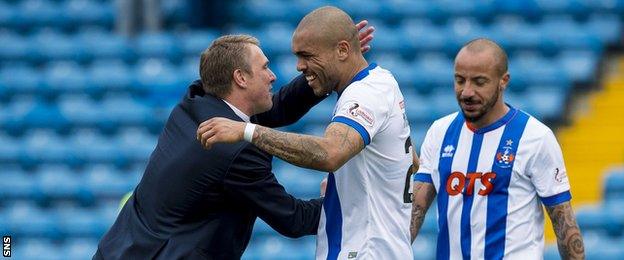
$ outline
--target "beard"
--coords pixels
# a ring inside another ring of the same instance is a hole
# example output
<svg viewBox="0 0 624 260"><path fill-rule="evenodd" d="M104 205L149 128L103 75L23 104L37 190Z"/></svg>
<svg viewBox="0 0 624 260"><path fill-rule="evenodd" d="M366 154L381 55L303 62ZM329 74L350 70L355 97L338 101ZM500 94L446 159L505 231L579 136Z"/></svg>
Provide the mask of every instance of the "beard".
<svg viewBox="0 0 624 260"><path fill-rule="evenodd" d="M459 104L463 115L467 122L473 123L478 121L484 117L496 104L500 95L500 86L495 92L492 96L484 100L484 104L476 111L472 112L472 114L468 114L461 106L462 102L474 102L474 100L470 98L466 98L462 99L459 95L457 98Z"/></svg>

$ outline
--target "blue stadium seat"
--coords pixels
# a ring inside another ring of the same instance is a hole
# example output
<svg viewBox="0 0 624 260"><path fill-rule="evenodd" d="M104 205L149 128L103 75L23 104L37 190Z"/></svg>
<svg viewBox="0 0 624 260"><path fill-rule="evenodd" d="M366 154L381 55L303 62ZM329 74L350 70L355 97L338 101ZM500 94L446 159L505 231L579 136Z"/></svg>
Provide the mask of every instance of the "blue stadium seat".
<svg viewBox="0 0 624 260"><path fill-rule="evenodd" d="M41 74L36 68L22 64L11 64L11 65L0 68L0 85L6 91L6 95L11 96L24 93L32 94L41 90L42 79Z"/></svg>
<svg viewBox="0 0 624 260"><path fill-rule="evenodd" d="M84 44L86 53L89 57L96 60L103 59L122 59L125 61L131 61L135 59L135 54L128 39L120 35L108 31L97 29L93 29L89 28L78 32L75 39L82 44Z"/></svg>
<svg viewBox="0 0 624 260"><path fill-rule="evenodd" d="M622 221L618 219L624 215L619 209L619 214L612 214L618 212L617 210L610 210L602 205L599 206L588 206L580 208L576 212L577 222L581 230L614 235L621 235L624 228Z"/></svg>
<svg viewBox="0 0 624 260"><path fill-rule="evenodd" d="M63 3L62 8L64 12L71 24L81 26L102 26L111 28L113 24L116 11L114 9L114 1L79 0L68 0Z"/></svg>
<svg viewBox="0 0 624 260"><path fill-rule="evenodd" d="M73 207L61 207L55 209L54 214L58 221L59 231L67 237L80 237L87 238L89 237L98 238L101 233L108 227L103 225L105 224L100 222L96 212L89 208Z"/></svg>
<svg viewBox="0 0 624 260"><path fill-rule="evenodd" d="M432 114L435 118L439 118L455 112L459 110L459 108L452 85L445 85L449 87L443 88L439 88L435 90L431 93L429 97L431 104L436 104L432 108Z"/></svg>
<svg viewBox="0 0 624 260"><path fill-rule="evenodd" d="M431 15L434 13L433 8L429 1L416 1L396 0L392 0L385 3L387 12L395 15L403 20L414 18L425 18L429 15Z"/></svg>
<svg viewBox="0 0 624 260"><path fill-rule="evenodd" d="M410 121L410 135L412 143L412 144L415 150L413 151L420 151L420 149L425 138L426 134L427 131L430 126L429 124L415 123L412 121Z"/></svg>
<svg viewBox="0 0 624 260"><path fill-rule="evenodd" d="M198 60L201 53L211 45L212 41L219 37L219 32L212 30L201 30L199 31L191 31L182 35L180 38L180 41L182 46L182 50L185 56L189 56L193 57Z"/></svg>
<svg viewBox="0 0 624 260"><path fill-rule="evenodd" d="M540 44L542 36L536 26L528 23L521 17L517 16L498 16L490 26L490 32L492 35L494 40L502 46L508 53L512 54L517 51L536 50ZM522 37L517 37L518 35L522 35Z"/></svg>
<svg viewBox="0 0 624 260"><path fill-rule="evenodd" d="M320 195L320 183L326 175L320 172L301 168L283 163L281 164L277 164L273 171L278 179L286 188L289 193L298 198L307 199L318 198Z"/></svg>
<svg viewBox="0 0 624 260"><path fill-rule="evenodd" d="M418 123L427 122L437 119L432 117L432 106L427 96L415 93L411 93L408 91L403 90L403 92L405 103L406 114L410 122L414 122Z"/></svg>
<svg viewBox="0 0 624 260"><path fill-rule="evenodd" d="M129 128L119 130L116 140L117 146L121 150L124 157L131 161L137 162L138 161L147 161L147 160L154 149L156 145L158 137L156 135L152 135L144 129Z"/></svg>
<svg viewBox="0 0 624 260"><path fill-rule="evenodd" d="M57 102L61 115L68 120L68 124L72 127L96 127L98 123L104 116L104 111L100 108L100 104L91 100L87 95L63 95L58 98Z"/></svg>
<svg viewBox="0 0 624 260"><path fill-rule="evenodd" d="M277 78L274 84L273 83L273 88L274 92L278 91L281 87L300 74L296 69L297 59L295 55L289 54L284 54L286 55L281 55L274 59L270 60L270 65L269 65L271 69L275 74Z"/></svg>
<svg viewBox="0 0 624 260"><path fill-rule="evenodd" d="M142 103L128 95L116 95L112 96L109 96L103 99L101 108L104 112L104 117L101 122L104 123L118 126L131 125L141 125L149 120L151 116L151 109Z"/></svg>
<svg viewBox="0 0 624 260"><path fill-rule="evenodd" d="M447 90L452 90L453 82L454 81L453 62L445 56L435 53L428 55L422 55L413 63L411 67L414 71L418 71L418 75L423 77L417 80L416 87L421 91L429 92L440 88Z"/></svg>
<svg viewBox="0 0 624 260"><path fill-rule="evenodd" d="M109 141L109 138L99 134L99 131L91 129L83 129L73 132L66 145L69 145L81 161L89 163L120 163L121 157L119 154L119 150L113 143Z"/></svg>
<svg viewBox="0 0 624 260"><path fill-rule="evenodd" d="M3 180L0 183L0 197L7 199L23 199L30 198L34 195L35 191L35 184L29 174L18 167L11 167L3 164L3 167L2 173L0 173L0 178ZM0 141L1 146L10 145Z"/></svg>
<svg viewBox="0 0 624 260"><path fill-rule="evenodd" d="M29 238L31 239L26 239L20 243L20 246L14 246L13 257L17 259L32 260L46 259L55 260L67 259L67 256L61 251L62 247L59 246L52 242L52 240L47 239Z"/></svg>
<svg viewBox="0 0 624 260"><path fill-rule="evenodd" d="M579 83L583 83L588 84L595 81L597 76L595 72L598 66L598 57L596 53L589 51L574 51L562 51L556 60L557 64L555 66L561 67L566 73L567 77L569 77L572 82Z"/></svg>
<svg viewBox="0 0 624 260"><path fill-rule="evenodd" d="M148 96L148 99L152 99L153 102L161 102L173 98L177 100L182 96L190 82L181 82L185 79L180 78L177 73L176 67L168 61L159 59L147 59L139 62L134 69L136 77L135 79L134 90Z"/></svg>
<svg viewBox="0 0 624 260"><path fill-rule="evenodd" d="M5 210L3 221L8 224L9 233L15 236L32 237L39 237L58 238L60 235L56 226L54 217L31 202L16 202L7 207Z"/></svg>
<svg viewBox="0 0 624 260"><path fill-rule="evenodd" d="M97 250L98 241L97 239L77 238L67 239L64 246L61 250L68 259L88 259L92 258L94 254Z"/></svg>
<svg viewBox="0 0 624 260"><path fill-rule="evenodd" d="M61 9L55 1L43 0L26 0L17 2L17 15L16 20L21 22L15 26L19 28L28 30L38 27L50 26L60 28L65 27L69 22L66 16L64 16Z"/></svg>
<svg viewBox="0 0 624 260"><path fill-rule="evenodd" d="M36 173L36 182L41 193L45 195L45 200L68 199L74 199L78 200L84 191L84 187L82 187L82 177L64 165L49 165L45 164L40 166Z"/></svg>
<svg viewBox="0 0 624 260"><path fill-rule="evenodd" d="M72 161L73 156L73 152L69 147L65 145L66 140L50 130L35 130L27 133L23 138L24 142L23 147L27 160L21 163L32 166L42 163L68 163Z"/></svg>
<svg viewBox="0 0 624 260"><path fill-rule="evenodd" d="M265 236L259 236L251 241L247 249L243 258L246 259L290 259L295 260L314 259L315 253L315 245L313 237L307 237L299 239L287 239L279 235L269 235ZM292 250L296 248L298 250Z"/></svg>
<svg viewBox="0 0 624 260"><path fill-rule="evenodd" d="M608 172L605 177L603 182L604 188L604 198L608 201L614 199L624 199L624 169L615 169Z"/></svg>
<svg viewBox="0 0 624 260"><path fill-rule="evenodd" d="M444 49L449 56L455 56L462 46L466 43L476 38L480 38L489 36L488 33L489 31L482 27L478 20L471 18L462 17L458 18L453 18L449 21L444 29L447 39ZM457 2L463 2L462 0Z"/></svg>
<svg viewBox="0 0 624 260"><path fill-rule="evenodd" d="M292 25L284 23L273 23L266 25L257 31L257 36L259 40L263 50L267 56L272 57L278 55L283 55L291 53L291 47L290 40L295 29Z"/></svg>
<svg viewBox="0 0 624 260"><path fill-rule="evenodd" d="M556 66L555 61L541 56L536 56L528 54L523 55L517 55L510 61L511 67L515 70L513 75L518 76L524 75L523 82L530 86L533 85L545 85L558 86L565 89L570 86L570 82L564 69L559 66Z"/></svg>
<svg viewBox="0 0 624 260"><path fill-rule="evenodd" d="M31 41L27 38L17 34L10 31L3 31L0 34L0 58L4 61L16 61L27 60L31 57L33 49L33 45Z"/></svg>
<svg viewBox="0 0 624 260"><path fill-rule="evenodd" d="M132 83L133 76L129 66L127 66L125 62L119 59L114 59L110 60L95 60L87 70L87 91L91 94L99 96L108 92L123 91L130 91Z"/></svg>
<svg viewBox="0 0 624 260"><path fill-rule="evenodd" d="M30 40L34 46L38 46L33 50L32 56L35 62L43 62L59 60L68 60L80 62L86 60L87 56L86 54L85 45L80 44L80 42L75 40L74 37L68 35L62 34L57 31L48 29L44 29L33 35Z"/></svg>
<svg viewBox="0 0 624 260"><path fill-rule="evenodd" d="M445 34L441 33L442 30L428 20L420 19L407 19L400 23L400 31L404 42L410 46L409 48L417 52L442 51L447 40ZM414 3L419 3L422 1L418 1ZM375 42L372 43L374 46Z"/></svg>
<svg viewBox="0 0 624 260"><path fill-rule="evenodd" d="M609 15L596 13L596 14L591 15L587 22L583 26L583 30L596 36L600 39L603 44L615 44L620 40L622 28L622 23L618 15L614 14Z"/></svg>
<svg viewBox="0 0 624 260"><path fill-rule="evenodd" d="M73 62L51 62L44 70L44 83L47 88L50 95L55 95L61 93L86 93L87 85L87 77L84 68L77 63Z"/></svg>
<svg viewBox="0 0 624 260"><path fill-rule="evenodd" d="M492 4L493 6L497 7L497 13L507 14L520 15L526 17L530 19L536 19L540 14L540 9L534 1L516 0L494 0Z"/></svg>
<svg viewBox="0 0 624 260"><path fill-rule="evenodd" d="M4 1L0 3L0 25L4 28L11 28L15 26L18 21L16 21L17 11L14 5Z"/></svg>
<svg viewBox="0 0 624 260"><path fill-rule="evenodd" d="M601 53L603 48L601 41L598 37L585 30L568 15L560 15L554 16L545 17L539 25L539 29L543 35L542 46L542 51L546 54L558 53L561 49L590 50L594 51L596 53Z"/></svg>
<svg viewBox="0 0 624 260"><path fill-rule="evenodd" d="M545 119L558 119L563 116L567 94L567 90L557 87L540 85L536 86L533 86L528 89L524 99L530 104L524 108L528 112L540 120Z"/></svg>
<svg viewBox="0 0 624 260"><path fill-rule="evenodd" d="M142 58L161 58L176 61L180 59L182 55L182 51L179 48L179 44L175 36L172 34L164 32L159 33L151 32L153 33L148 32L138 35L135 41L134 45L136 53Z"/></svg>
<svg viewBox="0 0 624 260"><path fill-rule="evenodd" d="M91 166L87 170L85 176L84 184L91 194L98 198L120 198L129 191L131 191L138 182L133 178L129 178L123 175L115 168L108 165L98 165L100 164Z"/></svg>
<svg viewBox="0 0 624 260"><path fill-rule="evenodd" d="M36 104L24 114L24 119L21 124L23 127L30 128L39 128L52 129L61 132L66 131L68 127L68 122L63 116L56 105L57 104L41 102Z"/></svg>
<svg viewBox="0 0 624 260"><path fill-rule="evenodd" d="M17 135L21 135L25 127L26 121L27 121L25 116L31 111L32 111L38 101L37 99L30 96L15 96L9 104L5 108L6 113L3 116L2 121L3 130L10 134Z"/></svg>
<svg viewBox="0 0 624 260"><path fill-rule="evenodd" d="M393 75L395 79L398 83L400 88L404 91L412 88L418 76L418 72L414 71L410 68L410 64L402 59L399 55L395 54L391 54L386 54L376 55L370 58L368 62L375 62L381 67L390 71Z"/></svg>
<svg viewBox="0 0 624 260"><path fill-rule="evenodd" d="M375 53L393 53L404 54L408 55L414 50L414 45L405 40L403 34L403 30L400 28L385 26L382 24L377 25L375 21L368 21L375 26L376 30L374 34L375 40L371 43L375 47L371 50Z"/></svg>

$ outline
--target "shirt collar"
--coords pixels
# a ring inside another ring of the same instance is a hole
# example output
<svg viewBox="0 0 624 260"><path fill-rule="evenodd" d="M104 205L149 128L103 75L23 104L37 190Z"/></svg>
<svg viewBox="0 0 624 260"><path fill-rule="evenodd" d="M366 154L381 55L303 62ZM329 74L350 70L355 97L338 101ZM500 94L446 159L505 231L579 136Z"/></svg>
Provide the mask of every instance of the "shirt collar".
<svg viewBox="0 0 624 260"><path fill-rule="evenodd" d="M225 100L221 99L234 111L235 114L245 121L245 122L250 123L250 116L247 115L237 108Z"/></svg>

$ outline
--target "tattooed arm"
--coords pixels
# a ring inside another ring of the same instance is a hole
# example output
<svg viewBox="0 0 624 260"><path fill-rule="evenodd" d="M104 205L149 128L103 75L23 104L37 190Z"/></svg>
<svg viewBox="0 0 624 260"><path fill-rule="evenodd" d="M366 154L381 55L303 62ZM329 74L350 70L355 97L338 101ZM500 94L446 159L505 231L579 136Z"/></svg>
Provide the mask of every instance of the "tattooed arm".
<svg viewBox="0 0 624 260"><path fill-rule="evenodd" d="M583 240L572 209L569 201L553 206L547 206L546 210L552 222L557 239L558 249L562 259L585 259L585 254Z"/></svg>
<svg viewBox="0 0 624 260"><path fill-rule="evenodd" d="M300 134L288 133L257 125L251 142L263 151L276 156L292 164L302 167L331 172L335 171L364 148L364 142L358 132L351 127L343 123L333 122L327 128L324 136L320 137ZM224 142L229 143L242 141L245 123L222 118L213 118L201 124L197 132L197 138L205 148L209 148L216 143Z"/></svg>
<svg viewBox="0 0 624 260"><path fill-rule="evenodd" d="M435 188L433 184L424 182L417 181L414 183L413 192L412 211L411 216L410 227L411 241L413 242L417 236L422 225L427 211L435 197L436 193Z"/></svg>

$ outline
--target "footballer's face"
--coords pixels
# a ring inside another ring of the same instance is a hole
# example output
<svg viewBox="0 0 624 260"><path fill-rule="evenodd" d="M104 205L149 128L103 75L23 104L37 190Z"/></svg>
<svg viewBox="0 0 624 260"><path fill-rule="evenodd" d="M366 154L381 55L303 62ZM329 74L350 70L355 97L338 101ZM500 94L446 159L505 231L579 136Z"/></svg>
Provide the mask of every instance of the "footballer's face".
<svg viewBox="0 0 624 260"><path fill-rule="evenodd" d="M253 109L254 114L261 113L270 110L273 104L272 101L272 84L276 78L275 74L268 68L269 61L260 48L256 45L252 44L248 44L250 53L249 58L249 65L252 72L247 74L249 78L248 87L250 95L250 99L254 103Z"/></svg>
<svg viewBox="0 0 624 260"><path fill-rule="evenodd" d="M500 75L496 68L496 61L494 56L491 51L487 51L475 52L463 49L458 54L455 61L454 88L458 102L465 118L468 122L477 123L485 121L490 122L489 115L492 115L491 111L496 107L504 106L502 92L505 88L509 78L509 74Z"/></svg>
<svg viewBox="0 0 624 260"><path fill-rule="evenodd" d="M316 95L320 96L329 94L338 87L340 80L339 72L337 68L338 60L336 56L336 50L325 44L320 44L317 38L308 30L296 30L293 36L292 43L292 51L297 57L297 70L303 73L308 83Z"/></svg>

